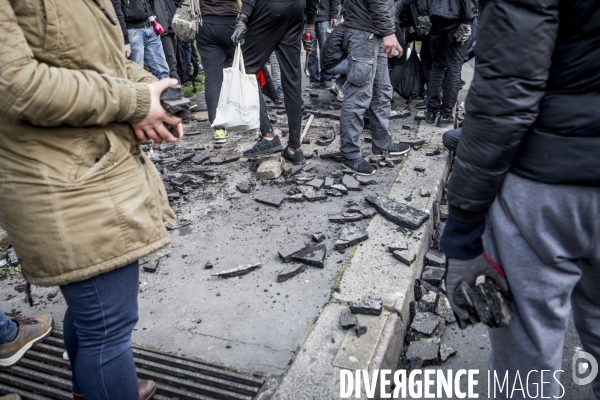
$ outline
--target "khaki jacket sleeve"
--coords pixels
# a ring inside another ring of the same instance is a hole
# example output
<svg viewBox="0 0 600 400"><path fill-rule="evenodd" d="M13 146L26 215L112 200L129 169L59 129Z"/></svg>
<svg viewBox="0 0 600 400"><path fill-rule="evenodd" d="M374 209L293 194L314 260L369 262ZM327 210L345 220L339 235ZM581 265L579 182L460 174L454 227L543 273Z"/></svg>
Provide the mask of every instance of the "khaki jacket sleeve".
<svg viewBox="0 0 600 400"><path fill-rule="evenodd" d="M149 72L139 66L131 60L126 60L126 70L128 79L136 83L150 83L158 81L156 77Z"/></svg>
<svg viewBox="0 0 600 400"><path fill-rule="evenodd" d="M134 82L105 75L89 70L72 70L65 68L52 67L36 60L17 21L15 14L8 0L0 0L0 94L0 119L25 121L38 126L55 126L64 125L79 126L98 125L103 126L113 122L129 122L133 124L140 123L150 111L150 91L147 84Z"/></svg>

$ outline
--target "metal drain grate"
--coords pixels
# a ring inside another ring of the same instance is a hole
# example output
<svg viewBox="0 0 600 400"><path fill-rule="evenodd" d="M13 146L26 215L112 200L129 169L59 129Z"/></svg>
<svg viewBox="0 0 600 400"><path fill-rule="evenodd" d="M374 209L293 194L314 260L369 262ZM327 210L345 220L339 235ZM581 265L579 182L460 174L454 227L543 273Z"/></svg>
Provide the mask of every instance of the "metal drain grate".
<svg viewBox="0 0 600 400"><path fill-rule="evenodd" d="M252 400L264 385L262 379L228 371L222 368L196 361L133 346L133 351L139 379L150 379L156 381L158 389L154 399L236 399ZM69 362L63 359L64 348L62 332L54 331L50 337L33 347L18 364L10 368L0 369L0 394L17 393L25 399L63 399L68 400L72 399L71 388L71 374Z"/></svg>

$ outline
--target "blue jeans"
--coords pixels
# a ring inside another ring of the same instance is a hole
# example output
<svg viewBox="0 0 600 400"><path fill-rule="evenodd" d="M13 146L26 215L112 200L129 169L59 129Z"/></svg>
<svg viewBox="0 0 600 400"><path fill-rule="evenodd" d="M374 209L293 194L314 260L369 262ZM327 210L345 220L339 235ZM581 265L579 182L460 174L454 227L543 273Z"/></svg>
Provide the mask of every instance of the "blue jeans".
<svg viewBox="0 0 600 400"><path fill-rule="evenodd" d="M2 344L12 340L15 336L18 328L16 323L11 319L2 311L0 309L0 344Z"/></svg>
<svg viewBox="0 0 600 400"><path fill-rule="evenodd" d="M332 75L339 75L335 82L337 86L341 88L346 82L347 81L348 59L346 58L335 67L326 71L327 74Z"/></svg>
<svg viewBox="0 0 600 400"><path fill-rule="evenodd" d="M308 69L311 83L324 84L332 80L332 75L325 71L319 72L319 49L322 49L328 36L327 29L330 29L330 21L324 21L322 22L317 22L315 25L316 39L309 54Z"/></svg>
<svg viewBox="0 0 600 400"><path fill-rule="evenodd" d="M128 35L132 51L130 59L143 68L145 62L150 69L153 75L160 79L169 77L170 71L165 56L160 38L157 36L152 27L135 29L128 29Z"/></svg>
<svg viewBox="0 0 600 400"><path fill-rule="evenodd" d="M193 73L192 56L192 43L190 42L181 42L184 55L187 63L186 65L186 69L190 77Z"/></svg>
<svg viewBox="0 0 600 400"><path fill-rule="evenodd" d="M462 134L462 128L456 128L458 129L451 130L446 132L442 134L443 145L450 151L456 152L459 143L461 132Z"/></svg>
<svg viewBox="0 0 600 400"><path fill-rule="evenodd" d="M60 287L68 306L64 320L64 341L71 365L73 393L82 394L86 400L139 399L138 382L131 346L131 334L138 320L138 305L137 301L138 291L139 265L137 261L128 265L83 281L71 283Z"/></svg>

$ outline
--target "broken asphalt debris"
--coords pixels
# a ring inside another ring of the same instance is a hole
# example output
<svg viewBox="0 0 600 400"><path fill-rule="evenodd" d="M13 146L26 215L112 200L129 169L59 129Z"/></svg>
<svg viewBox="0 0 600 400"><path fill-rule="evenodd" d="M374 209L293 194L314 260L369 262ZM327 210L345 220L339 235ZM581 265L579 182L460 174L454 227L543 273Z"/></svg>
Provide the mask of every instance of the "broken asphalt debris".
<svg viewBox="0 0 600 400"><path fill-rule="evenodd" d="M352 314L357 314L377 316L381 315L382 311L382 303L383 305L382 299L365 299L361 301L350 306L350 310Z"/></svg>
<svg viewBox="0 0 600 400"><path fill-rule="evenodd" d="M255 264L249 264L239 265L238 267L234 268L228 270L213 274L210 276L215 276L223 278L229 278L242 276L247 274L257 269L261 268L261 263Z"/></svg>
<svg viewBox="0 0 600 400"><path fill-rule="evenodd" d="M367 196L366 200L373 205L378 212L385 218L395 223L400 226L415 230L419 228L429 217L429 214L415 208L406 204L397 202L389 198L377 195L379 196Z"/></svg>
<svg viewBox="0 0 600 400"><path fill-rule="evenodd" d="M336 250L340 251L346 249L355 245L368 239L369 236L365 229L360 227L349 226L351 227L345 227L342 231L339 239L335 242L335 246Z"/></svg>
<svg viewBox="0 0 600 400"><path fill-rule="evenodd" d="M277 278L277 282L280 283L284 282L301 273L305 271L307 267L305 264L294 264L287 267L278 274Z"/></svg>
<svg viewBox="0 0 600 400"><path fill-rule="evenodd" d="M311 244L291 255L292 260L312 266L320 268L324 268L324 263L327 253L326 246L322 244L318 245L313 245Z"/></svg>

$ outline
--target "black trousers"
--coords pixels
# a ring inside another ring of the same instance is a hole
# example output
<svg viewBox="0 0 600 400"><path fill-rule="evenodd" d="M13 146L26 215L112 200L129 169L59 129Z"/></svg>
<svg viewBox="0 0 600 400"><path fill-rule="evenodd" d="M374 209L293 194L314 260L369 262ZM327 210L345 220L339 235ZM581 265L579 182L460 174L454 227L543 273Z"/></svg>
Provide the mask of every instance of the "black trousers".
<svg viewBox="0 0 600 400"><path fill-rule="evenodd" d="M177 56L176 58L177 40L175 34L171 32L163 34L160 38L167 63L169 67L170 73L171 78L179 79L177 72Z"/></svg>
<svg viewBox="0 0 600 400"><path fill-rule="evenodd" d="M432 65L428 84L427 107L428 112L439 112L446 115L452 115L460 87L461 71L467 49L467 42L462 44L455 41L454 35L460 24L460 20L449 20L441 18L432 18L432 26L430 34L431 45Z"/></svg>
<svg viewBox="0 0 600 400"><path fill-rule="evenodd" d="M301 42L304 20L304 1L300 0L280 1L258 0L249 20L247 33L243 50L243 54L247 73L256 73L265 65L273 51L275 51L280 65L282 87L285 94L285 105L289 127L289 146L295 148L300 147L302 110L301 83L302 78L301 53ZM260 102L260 129L263 134L273 130L269 120L265 101L259 89Z"/></svg>
<svg viewBox="0 0 600 400"><path fill-rule="evenodd" d="M205 76L205 99L207 106L209 120L212 124L216 116L216 109L218 105L223 78L223 69L230 65L235 53L235 45L230 38L235 30L236 16L204 16L202 26L199 26L196 41L197 47L201 57Z"/></svg>
<svg viewBox="0 0 600 400"><path fill-rule="evenodd" d="M430 73L432 65L431 44L430 38L429 34L423 37L421 44L420 58L424 76L425 77L425 81L429 86Z"/></svg>

